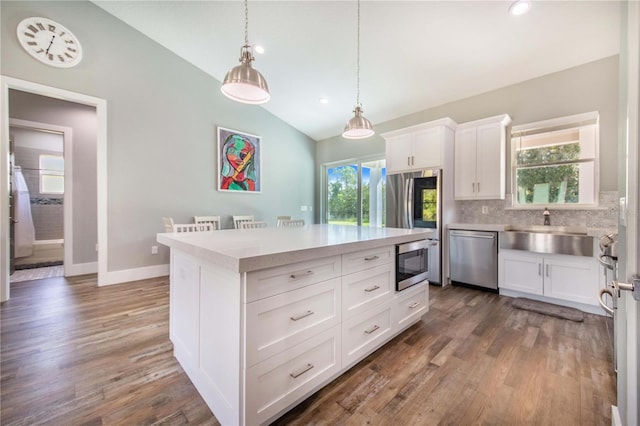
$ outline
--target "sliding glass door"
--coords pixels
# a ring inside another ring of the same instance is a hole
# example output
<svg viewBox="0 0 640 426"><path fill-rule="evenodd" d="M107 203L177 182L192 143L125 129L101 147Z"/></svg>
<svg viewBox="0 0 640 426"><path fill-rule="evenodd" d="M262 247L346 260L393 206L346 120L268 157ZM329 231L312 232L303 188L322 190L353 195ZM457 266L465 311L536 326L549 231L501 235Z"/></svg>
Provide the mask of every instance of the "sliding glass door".
<svg viewBox="0 0 640 426"><path fill-rule="evenodd" d="M386 171L384 158L366 161L361 160L349 162L329 164L324 166L324 190L325 198L323 208L323 222L331 224L368 226L381 227L385 226L385 193Z"/></svg>

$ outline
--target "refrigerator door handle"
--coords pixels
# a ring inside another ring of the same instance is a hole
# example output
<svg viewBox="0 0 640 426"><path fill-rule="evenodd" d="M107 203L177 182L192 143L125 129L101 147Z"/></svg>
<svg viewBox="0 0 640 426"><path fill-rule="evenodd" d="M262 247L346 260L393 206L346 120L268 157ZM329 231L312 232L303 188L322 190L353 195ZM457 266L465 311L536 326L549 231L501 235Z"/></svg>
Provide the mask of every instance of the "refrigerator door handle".
<svg viewBox="0 0 640 426"><path fill-rule="evenodd" d="M407 193L408 201L408 209L407 213L408 223L408 228L411 229L414 227L413 213L414 205L414 199L413 194L415 181L412 177L409 182L408 195Z"/></svg>

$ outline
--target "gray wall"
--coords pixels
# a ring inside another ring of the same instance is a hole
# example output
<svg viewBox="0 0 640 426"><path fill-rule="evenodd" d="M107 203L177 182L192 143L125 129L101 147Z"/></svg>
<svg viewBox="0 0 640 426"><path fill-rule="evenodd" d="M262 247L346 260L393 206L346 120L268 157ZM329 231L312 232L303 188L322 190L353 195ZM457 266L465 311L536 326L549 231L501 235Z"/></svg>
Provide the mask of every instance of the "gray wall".
<svg viewBox="0 0 640 426"><path fill-rule="evenodd" d="M316 145L316 170L320 171L320 166L324 163L357 157L384 153L384 141L380 134L389 131L450 116L456 122L461 123L505 113L509 114L513 120L512 125L516 125L597 110L600 114L600 191L617 191L617 147L618 81L618 55L465 99L422 111L417 113L379 124L373 124L377 134L369 139L357 141L348 141L339 136L321 141ZM510 192L510 180L507 178L507 192ZM511 169L507 160L507 170ZM508 149L507 159L511 156Z"/></svg>
<svg viewBox="0 0 640 426"><path fill-rule="evenodd" d="M95 248L97 241L97 193L96 170L96 139L97 125L95 108L65 101L14 90L10 90L9 97L9 116L13 118L50 124L72 128L73 144L72 148L73 186L73 210L72 214L73 232L73 247L72 264L88 263L97 261L97 254ZM46 210L53 210L57 208L60 212L62 206L49 206ZM34 222L36 217L41 215L37 212L34 216Z"/></svg>
<svg viewBox="0 0 640 426"><path fill-rule="evenodd" d="M231 214L253 214L274 224L276 215L290 215L312 222L313 212L300 212L300 205L313 205L315 187L313 170L314 166L315 142L260 107L235 103L221 95L219 82L89 2L13 2L1 1L1 74L106 99L108 120L107 134L108 210L108 270L112 271L168 263L168 250L161 247L161 255L151 256L150 246L155 244L155 234L163 231L161 216L172 216L176 222L192 222L192 215L222 215L224 227L231 227ZM262 194L237 194L216 192L216 125L262 136ZM15 29L20 20L30 16L42 16L58 21L73 31L83 44L84 58L79 65L70 69L57 69L37 62L21 49L16 40Z"/></svg>

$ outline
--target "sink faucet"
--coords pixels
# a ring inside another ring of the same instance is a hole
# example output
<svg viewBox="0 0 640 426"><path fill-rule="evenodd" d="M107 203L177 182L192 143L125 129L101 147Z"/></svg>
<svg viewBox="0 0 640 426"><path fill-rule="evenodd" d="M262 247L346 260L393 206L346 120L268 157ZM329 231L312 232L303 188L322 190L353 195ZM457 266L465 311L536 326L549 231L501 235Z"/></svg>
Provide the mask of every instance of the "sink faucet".
<svg viewBox="0 0 640 426"><path fill-rule="evenodd" d="M545 209L543 213L544 217L544 224L545 226L549 226L550 224L550 211L549 211L546 206Z"/></svg>

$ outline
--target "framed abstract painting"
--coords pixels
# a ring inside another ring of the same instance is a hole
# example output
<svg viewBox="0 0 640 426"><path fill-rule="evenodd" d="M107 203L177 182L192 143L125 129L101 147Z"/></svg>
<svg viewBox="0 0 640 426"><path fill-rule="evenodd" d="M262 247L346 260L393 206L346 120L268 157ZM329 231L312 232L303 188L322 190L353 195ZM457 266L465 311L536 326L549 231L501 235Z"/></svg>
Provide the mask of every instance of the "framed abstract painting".
<svg viewBox="0 0 640 426"><path fill-rule="evenodd" d="M243 132L225 128L218 126L218 190L223 191L246 193L260 193L261 189L261 137Z"/></svg>

